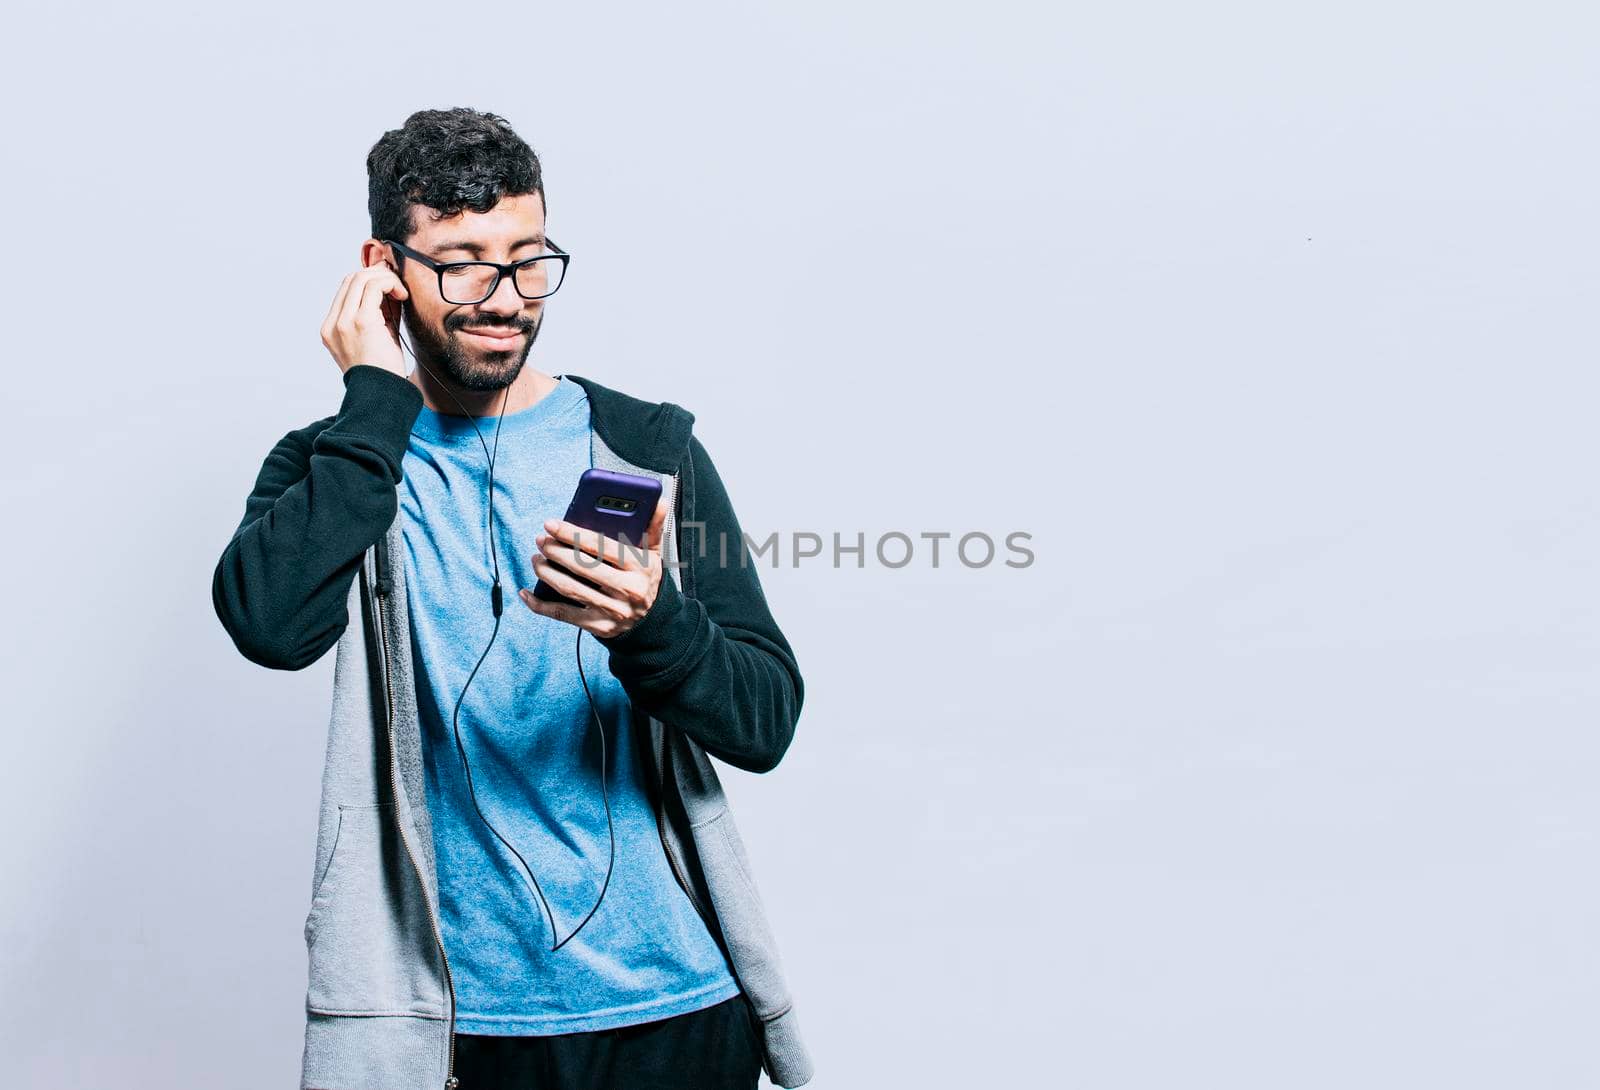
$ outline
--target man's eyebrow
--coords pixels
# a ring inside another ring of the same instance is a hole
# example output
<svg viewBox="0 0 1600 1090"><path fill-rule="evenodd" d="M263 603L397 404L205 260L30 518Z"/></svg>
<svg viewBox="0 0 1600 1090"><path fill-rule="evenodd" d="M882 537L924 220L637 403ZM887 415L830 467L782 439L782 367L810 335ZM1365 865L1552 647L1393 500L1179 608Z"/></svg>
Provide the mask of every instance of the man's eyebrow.
<svg viewBox="0 0 1600 1090"><path fill-rule="evenodd" d="M481 256L485 248L475 242L467 240L452 240L437 245L433 247L435 254L456 250L466 251L476 256ZM510 247L511 252L529 245L542 245L545 241L544 235L536 235L515 241Z"/></svg>

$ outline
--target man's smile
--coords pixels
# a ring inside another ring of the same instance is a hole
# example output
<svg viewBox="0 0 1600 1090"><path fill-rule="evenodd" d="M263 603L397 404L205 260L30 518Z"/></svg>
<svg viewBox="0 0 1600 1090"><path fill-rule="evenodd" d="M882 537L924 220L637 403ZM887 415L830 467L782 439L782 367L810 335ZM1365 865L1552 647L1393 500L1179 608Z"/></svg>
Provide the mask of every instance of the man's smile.
<svg viewBox="0 0 1600 1090"><path fill-rule="evenodd" d="M523 331L519 329L513 330L496 327L486 327L475 330L464 326L461 331L473 343L492 350L506 350L523 337Z"/></svg>

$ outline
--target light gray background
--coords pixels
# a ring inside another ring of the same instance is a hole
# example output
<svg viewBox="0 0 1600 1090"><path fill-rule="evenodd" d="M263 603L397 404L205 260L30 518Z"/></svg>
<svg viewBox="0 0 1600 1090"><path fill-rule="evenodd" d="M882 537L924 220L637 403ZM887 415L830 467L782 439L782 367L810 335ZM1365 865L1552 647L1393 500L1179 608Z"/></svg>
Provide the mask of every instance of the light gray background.
<svg viewBox="0 0 1600 1090"><path fill-rule="evenodd" d="M106 5L13 16L4 66L7 343L4 719L0 1071L8 1085L283 1088L299 1073L308 903L332 655L300 674L263 671L238 657L211 611L209 580L263 456L285 431L337 410L343 388L318 327L366 232L364 155L416 108L470 105L504 114L544 157L552 234L576 256L531 362L689 406L751 531L1033 533L1033 567L785 568L762 576L808 681L797 742L771 775L726 771L818 1066L817 1089L1042 1085L1105 1088L1580 1087L1600 1083L1596 772L1600 587L1591 300L1596 287L1595 24L1582 5L1228 4L1093 5L306 6Z"/></svg>

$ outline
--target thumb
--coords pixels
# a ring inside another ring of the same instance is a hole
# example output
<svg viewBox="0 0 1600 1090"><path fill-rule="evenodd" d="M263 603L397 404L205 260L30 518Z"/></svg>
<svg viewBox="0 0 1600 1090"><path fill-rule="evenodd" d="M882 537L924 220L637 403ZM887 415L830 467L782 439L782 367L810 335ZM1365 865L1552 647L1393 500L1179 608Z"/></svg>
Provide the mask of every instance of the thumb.
<svg viewBox="0 0 1600 1090"><path fill-rule="evenodd" d="M661 542L667 511L667 503L658 502L655 510L646 532L646 548L650 550L660 550Z"/></svg>

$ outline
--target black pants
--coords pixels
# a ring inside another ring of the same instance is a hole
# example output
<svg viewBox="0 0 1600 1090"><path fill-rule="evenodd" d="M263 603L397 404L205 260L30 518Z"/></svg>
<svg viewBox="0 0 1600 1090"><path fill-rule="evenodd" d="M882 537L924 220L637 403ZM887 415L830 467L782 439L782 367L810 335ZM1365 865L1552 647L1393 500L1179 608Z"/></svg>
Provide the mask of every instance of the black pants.
<svg viewBox="0 0 1600 1090"><path fill-rule="evenodd" d="M749 1000L741 993L708 1008L658 1020L610 1030L539 1036L502 1036L456 1033L455 1072L461 1090L754 1090L761 1072L761 1038Z"/></svg>

